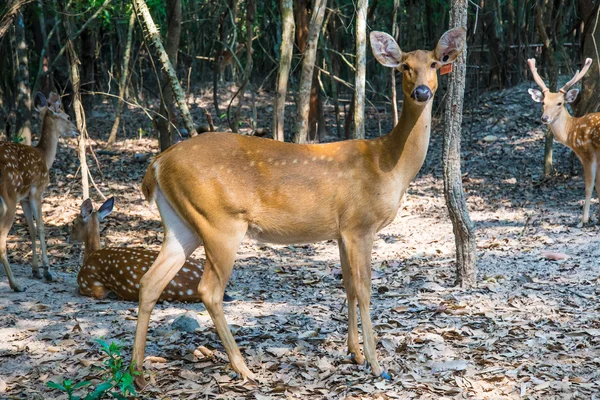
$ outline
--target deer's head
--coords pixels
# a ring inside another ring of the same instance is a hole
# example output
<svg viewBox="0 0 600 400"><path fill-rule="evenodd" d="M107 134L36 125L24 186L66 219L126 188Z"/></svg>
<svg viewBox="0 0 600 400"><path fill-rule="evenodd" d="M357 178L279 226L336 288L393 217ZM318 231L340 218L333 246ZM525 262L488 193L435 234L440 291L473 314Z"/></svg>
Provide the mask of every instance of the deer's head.
<svg viewBox="0 0 600 400"><path fill-rule="evenodd" d="M71 224L70 229L68 243L78 243L85 242L87 238L96 237L99 243L100 231L100 222L113 211L114 203L114 197L110 197L96 212L93 208L93 205L91 199L87 199L81 204L80 213Z"/></svg>
<svg viewBox="0 0 600 400"><path fill-rule="evenodd" d="M592 59L588 57L581 71L577 71L573 78L568 82L556 93L551 92L537 72L535 59L532 58L527 61L535 81L542 90L529 88L528 91L534 101L542 103L543 111L541 119L544 124L551 124L558 118L566 104L575 101L579 92L579 89L569 89L579 81L586 74L592 63Z"/></svg>
<svg viewBox="0 0 600 400"><path fill-rule="evenodd" d="M49 130L63 137L77 137L79 132L76 126L74 125L69 116L61 107L60 96L55 93L51 92L48 99L39 91L35 96L34 101L34 105L37 111L41 113L43 121L48 121L47 118L54 124L55 129Z"/></svg>
<svg viewBox="0 0 600 400"><path fill-rule="evenodd" d="M373 31L370 35L371 46L375 58L384 66L397 69L402 72L403 77L402 86L404 95L411 98L418 103L425 103L433 98L438 86L437 71L441 66L454 62L463 50L466 40L466 30L463 26L449 30L443 34L434 50L430 51L418 50L404 53L391 35L383 32Z"/></svg>

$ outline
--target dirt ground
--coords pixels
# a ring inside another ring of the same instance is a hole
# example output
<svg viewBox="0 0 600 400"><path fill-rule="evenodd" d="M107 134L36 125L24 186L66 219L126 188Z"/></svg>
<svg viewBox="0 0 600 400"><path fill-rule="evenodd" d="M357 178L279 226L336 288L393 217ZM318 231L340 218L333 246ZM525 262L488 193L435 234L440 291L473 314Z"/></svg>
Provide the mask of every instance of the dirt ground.
<svg viewBox="0 0 600 400"><path fill-rule="evenodd" d="M167 362L145 363L154 383L140 395L149 399L247 398L252 399L453 399L581 399L600 398L600 327L598 299L600 243L597 225L575 228L581 216L584 194L582 177L571 176L568 149L556 144L554 156L557 172L549 181L542 181L543 136L539 106L534 105L523 86L482 96L475 107L468 107L464 120L463 171L470 212L478 233L478 287L467 292L454 288L454 239L443 196L441 170L441 123L435 123L428 157L394 222L377 235L374 248L372 312L381 364L392 374L391 382L372 377L365 367L351 364L346 353L346 307L336 244L331 242L297 246L275 246L244 241L227 292L238 300L225 306L225 314L249 366L260 377L257 386L235 381L222 346L202 304L158 304L152 316L146 355L163 357ZM76 216L81 198L74 141L62 142L44 207L50 261L60 280L50 283L30 278L31 249L24 220L20 212L9 239L9 256L16 276L28 289L22 293L12 293L3 273L0 277L0 398L29 399L65 398L46 388L46 381L97 379L95 367L103 360L94 339L101 337L122 342L129 360L137 312L135 303L112 299L97 301L77 295L76 275L83 256L81 247L66 244L66 224ZM157 150L155 140L148 138L149 122L142 113L131 111L125 126L128 139L120 142L112 154L97 154L104 178L91 158L92 171L103 194L117 196L115 211L102 226L106 246L139 246L158 250L162 239L158 212L145 203L138 187L149 161L137 162L133 155ZM94 148L101 149L112 124L112 107L99 107L88 118L91 137L99 137ZM195 334L177 332L170 325L175 317L189 310L197 312L204 323ZM198 358L192 353L200 344L214 350L215 359ZM542 256L543 251L556 251L570 255L566 261L549 261ZM378 121L373 113L367 131L377 135ZM391 128L390 115L381 115L384 133ZM269 126L268 109L261 116L260 126ZM210 93L198 100L197 104L209 106ZM597 222L598 204L592 203L593 222ZM101 198L92 190L97 207ZM194 256L203 259L202 248Z"/></svg>

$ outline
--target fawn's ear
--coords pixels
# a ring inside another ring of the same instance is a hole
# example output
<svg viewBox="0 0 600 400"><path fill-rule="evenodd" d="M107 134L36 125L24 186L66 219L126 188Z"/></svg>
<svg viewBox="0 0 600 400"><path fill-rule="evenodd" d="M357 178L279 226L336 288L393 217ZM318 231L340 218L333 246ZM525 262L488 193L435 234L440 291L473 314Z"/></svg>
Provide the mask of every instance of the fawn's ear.
<svg viewBox="0 0 600 400"><path fill-rule="evenodd" d="M88 218L89 218L93 211L93 205L91 199L88 198L83 202L81 206L80 215L85 222Z"/></svg>
<svg viewBox="0 0 600 400"><path fill-rule="evenodd" d="M539 103L543 102L543 97L544 97L542 92L536 89L531 88L527 90L529 91L528 92L531 96L534 101Z"/></svg>
<svg viewBox="0 0 600 400"><path fill-rule="evenodd" d="M387 67L396 68L400 65L403 57L401 49L392 36L386 33L377 31L372 31L370 34L370 41L373 53L378 62Z"/></svg>
<svg viewBox="0 0 600 400"><path fill-rule="evenodd" d="M49 108L53 110L55 113L58 112L61 106L60 100L60 96L54 92L50 92L48 100L49 106Z"/></svg>
<svg viewBox="0 0 600 400"><path fill-rule="evenodd" d="M48 103L46 98L41 92L37 92L34 99L34 106L37 111L40 112L42 108L47 107Z"/></svg>
<svg viewBox="0 0 600 400"><path fill-rule="evenodd" d="M579 91L579 89L572 89L568 91L565 96L565 100L567 103L571 103L575 101L578 95Z"/></svg>
<svg viewBox="0 0 600 400"><path fill-rule="evenodd" d="M446 64L454 62L463 50L465 46L467 29L463 27L457 27L444 33L438 42L435 51L435 56L440 63Z"/></svg>
<svg viewBox="0 0 600 400"><path fill-rule="evenodd" d="M105 201L105 203L99 208L98 213L99 219L102 220L107 216L113 211L114 203L114 197L112 197Z"/></svg>

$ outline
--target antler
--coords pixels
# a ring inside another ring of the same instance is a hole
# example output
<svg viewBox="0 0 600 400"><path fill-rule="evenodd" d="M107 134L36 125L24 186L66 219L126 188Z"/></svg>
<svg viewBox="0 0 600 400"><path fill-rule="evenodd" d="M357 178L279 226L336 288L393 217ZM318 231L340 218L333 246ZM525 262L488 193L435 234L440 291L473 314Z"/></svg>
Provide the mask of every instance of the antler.
<svg viewBox="0 0 600 400"><path fill-rule="evenodd" d="M534 80L542 90L543 93L548 92L549 90L542 79L539 75L537 71L536 64L536 60L533 58L527 60L527 62L532 73Z"/></svg>
<svg viewBox="0 0 600 400"><path fill-rule="evenodd" d="M561 92L566 93L567 90L578 82L586 74L592 63L592 59L591 58L587 58L581 71L578 70L573 78L564 85L560 90Z"/></svg>

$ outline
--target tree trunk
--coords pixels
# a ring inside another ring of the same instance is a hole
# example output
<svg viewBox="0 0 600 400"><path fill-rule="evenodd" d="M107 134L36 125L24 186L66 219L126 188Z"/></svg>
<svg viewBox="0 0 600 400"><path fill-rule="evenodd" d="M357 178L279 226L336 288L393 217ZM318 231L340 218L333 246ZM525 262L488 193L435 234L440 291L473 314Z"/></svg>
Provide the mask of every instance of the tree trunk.
<svg viewBox="0 0 600 400"><path fill-rule="evenodd" d="M96 51L96 24L92 23L82 32L81 37L81 90L84 92L94 92ZM82 98L82 104L86 110L91 111L93 104L93 95L89 94L85 94Z"/></svg>
<svg viewBox="0 0 600 400"><path fill-rule="evenodd" d="M16 45L16 49L18 65L18 72L17 79L18 83L17 94L16 114L17 118L17 129L14 137L16 141L31 145L32 134L31 133L31 97L29 83L29 77L28 48L25 36L25 28L22 13L19 12L16 16L15 27Z"/></svg>
<svg viewBox="0 0 600 400"><path fill-rule="evenodd" d="M119 96L115 120L113 124L109 138L107 143L107 147L111 147L115 143L117 134L119 128L122 110L124 103L129 73L129 65L133 36L133 30L135 22L135 13L132 9L129 22L127 36L127 41L124 53L123 61L123 65L120 82L119 83Z"/></svg>
<svg viewBox="0 0 600 400"><path fill-rule="evenodd" d="M185 127L191 136L195 136L197 134L187 105L184 92L178 80L175 69L170 61L169 55L163 47L159 32L153 20L146 3L145 0L134 0L134 4L136 8L136 12L138 12L144 22L146 30L151 41L154 45L157 51L161 63L165 72L166 79L169 83L172 90L180 111ZM180 5L180 0L176 0Z"/></svg>
<svg viewBox="0 0 600 400"><path fill-rule="evenodd" d="M393 125L396 126L398 122L397 94L396 87L396 78L395 80L396 69L392 67L390 72L391 84L391 95L392 107ZM400 0L394 0L392 18L392 36L397 42L398 40L399 32L397 20L398 12L400 9Z"/></svg>
<svg viewBox="0 0 600 400"><path fill-rule="evenodd" d="M274 108L273 129L273 138L284 142L285 138L284 126L285 118L285 105L288 81L292 58L294 41L295 27L293 12L293 0L281 0L282 30L282 37L280 53L281 55L278 74Z"/></svg>
<svg viewBox="0 0 600 400"><path fill-rule="evenodd" d="M81 101L79 63L80 63L70 38L72 33L71 24L67 16L64 16L63 25L67 34L66 43L66 50L69 61L70 68L69 70L71 83L73 90L73 107L75 115L77 127L80 133L78 151L80 162L80 167L82 178L82 198L85 199L89 198L89 186L88 167L86 159L86 141L87 133L85 123L85 116L83 107Z"/></svg>
<svg viewBox="0 0 600 400"><path fill-rule="evenodd" d="M600 111L600 96L597 95L600 91L600 68L598 56L600 53L600 3L594 8L588 9L587 15L583 13L587 10L580 6L585 24L585 29L582 38L583 59L590 58L594 60L588 72L582 79L582 90L577 100L575 107L575 112L577 116L582 116L588 113L596 112Z"/></svg>
<svg viewBox="0 0 600 400"><path fill-rule="evenodd" d="M173 128L178 125L175 110L172 86L168 84L169 80L169 76L166 68L163 72L162 94L159 114L166 118L157 118L157 125L159 136L160 152L164 151L177 141L177 131ZM167 22L166 52L175 72L177 65L177 56L179 49L181 34L181 0L166 0Z"/></svg>
<svg viewBox="0 0 600 400"><path fill-rule="evenodd" d="M240 126L241 112L245 90L249 83L249 82L253 67L253 53L252 49L253 37L253 27L256 9L255 0L246 0L246 64L245 66L243 80L236 95L237 99L237 104L234 108L232 121L230 125L233 132L237 132ZM253 121L252 134L254 134L256 127Z"/></svg>
<svg viewBox="0 0 600 400"><path fill-rule="evenodd" d="M544 46L546 53L549 69L549 78L550 84L549 89L553 92L557 92L557 84L558 70L555 59L555 49L546 31L544 20L544 9L542 5L543 0L537 0L535 8L535 22L538 34ZM544 176L550 176L553 171L553 156L552 151L553 135L549 127L547 127L545 138L544 157Z"/></svg>
<svg viewBox="0 0 600 400"><path fill-rule="evenodd" d="M8 7L7 5L5 16L4 14L0 20L0 39L2 38L8 29L11 25L13 20L19 11L22 6L26 4L29 0L9 0Z"/></svg>
<svg viewBox="0 0 600 400"><path fill-rule="evenodd" d="M368 6L368 0L358 0L357 4L356 27L356 62L355 91L356 95L354 98L355 103L354 110L354 138L361 139L365 138L364 116L365 90L366 66L366 22Z"/></svg>
<svg viewBox="0 0 600 400"><path fill-rule="evenodd" d="M470 219L466 203L465 194L462 183L460 150L461 142L461 130L466 70L466 55L467 49L465 48L454 65L455 70L450 76L445 107L443 153L444 194L452 223L455 237L456 253L456 283L464 288L472 287L476 281L476 241L473 223ZM468 0L452 0L450 14L450 28L462 26L467 26L467 14Z"/></svg>
<svg viewBox="0 0 600 400"><path fill-rule="evenodd" d="M314 0L314 4L307 40L302 67L300 85L298 92L298 108L296 122L296 130L294 138L294 142L299 143L306 143L308 138L309 126L308 121L313 74L316 57L318 41L326 6L326 0Z"/></svg>

